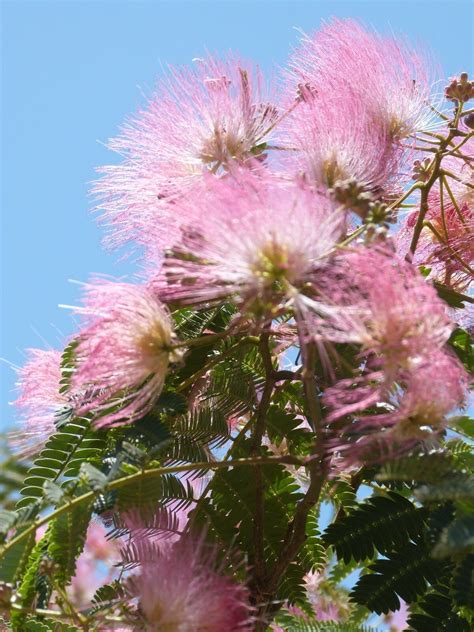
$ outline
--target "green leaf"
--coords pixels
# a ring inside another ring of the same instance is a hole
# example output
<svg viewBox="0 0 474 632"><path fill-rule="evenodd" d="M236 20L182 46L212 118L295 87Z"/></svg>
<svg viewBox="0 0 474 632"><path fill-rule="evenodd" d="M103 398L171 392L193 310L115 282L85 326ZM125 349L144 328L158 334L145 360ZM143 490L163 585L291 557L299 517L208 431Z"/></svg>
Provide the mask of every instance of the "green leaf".
<svg viewBox="0 0 474 632"><path fill-rule="evenodd" d="M90 426L90 421L85 419L76 419L64 426L61 430L50 437L32 466L28 471L23 487L20 493L22 497L17 504L18 508L41 501L44 495L44 482L49 481L56 482L62 476L70 461L78 450Z"/></svg>
<svg viewBox="0 0 474 632"><path fill-rule="evenodd" d="M323 536L323 540L327 546L333 546L338 557L344 559L345 563L349 563L351 558L357 561L373 558L377 551L382 554L386 554L394 549L403 545L420 536L422 532L426 515L426 510L418 507L402 496L390 491L387 496L373 496L350 513L329 526Z"/></svg>
<svg viewBox="0 0 474 632"><path fill-rule="evenodd" d="M407 543L402 550L393 553L386 559L378 560L368 567L371 572L362 576L357 583L350 595L352 600L379 614L398 610L400 606L400 597L410 604L426 591L427 583L433 583L437 580L441 567L439 562L431 558L428 551L424 547L411 543Z"/></svg>
<svg viewBox="0 0 474 632"><path fill-rule="evenodd" d="M24 632L81 632L81 630L75 626L55 619L41 617L41 621L37 618L28 618L24 624Z"/></svg>
<svg viewBox="0 0 474 632"><path fill-rule="evenodd" d="M403 457L385 464L376 476L376 480L381 481L431 482L435 482L447 474L451 474L454 468L454 461L452 455L445 451L428 454L414 455Z"/></svg>
<svg viewBox="0 0 474 632"><path fill-rule="evenodd" d="M433 550L433 556L441 558L461 553L467 553L474 552L474 516L466 516L453 520L442 532L438 542Z"/></svg>
<svg viewBox="0 0 474 632"><path fill-rule="evenodd" d="M66 586L75 573L75 566L76 560L83 549L91 516L92 508L92 503L82 503L57 517L51 524L50 541L47 552L49 556L58 566L55 577L62 586Z"/></svg>
<svg viewBox="0 0 474 632"><path fill-rule="evenodd" d="M462 363L471 374L474 369L474 346L472 336L466 331L460 328L456 328L452 334L448 342Z"/></svg>
<svg viewBox="0 0 474 632"><path fill-rule="evenodd" d="M465 606L474 611L474 555L467 555L462 561L458 563L453 576L453 596L455 601L458 606Z"/></svg>
<svg viewBox="0 0 474 632"><path fill-rule="evenodd" d="M2 554L0 546L0 580L6 582L12 582L20 577L32 549L35 543L35 535L32 533L10 548L6 553ZM16 535L20 533L21 529L16 532Z"/></svg>
<svg viewBox="0 0 474 632"><path fill-rule="evenodd" d="M436 589L428 593L417 605L417 609L421 609L421 612L411 614L408 620L409 629L418 632L435 632L439 630L445 632L472 632L472 628L468 622L457 614L455 606L449 595L448 589L438 586Z"/></svg>
<svg viewBox="0 0 474 632"><path fill-rule="evenodd" d="M165 505L171 502L176 502L175 506L177 510L187 506L193 501L194 495L193 489L188 482L184 482L172 474L160 475L148 476L132 480L129 484L124 485L117 490L117 504L120 509L128 509L136 507L143 507L158 503Z"/></svg>
<svg viewBox="0 0 474 632"><path fill-rule="evenodd" d="M445 500L459 500L465 501L474 500L474 475L469 475L456 474L446 479L441 481L437 484L423 485L415 491L415 497L422 502L437 502Z"/></svg>
<svg viewBox="0 0 474 632"><path fill-rule="evenodd" d="M107 484L108 480L107 475L102 472L90 463L86 462L82 464L80 470L80 476L86 480L88 485L92 490L97 491L103 491Z"/></svg>

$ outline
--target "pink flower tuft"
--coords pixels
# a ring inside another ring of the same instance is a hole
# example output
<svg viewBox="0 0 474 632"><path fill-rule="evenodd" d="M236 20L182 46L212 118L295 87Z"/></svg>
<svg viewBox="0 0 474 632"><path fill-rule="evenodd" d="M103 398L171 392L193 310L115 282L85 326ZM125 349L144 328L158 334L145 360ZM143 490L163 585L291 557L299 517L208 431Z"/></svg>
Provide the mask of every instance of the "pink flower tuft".
<svg viewBox="0 0 474 632"><path fill-rule="evenodd" d="M386 374L404 368L408 369L418 364L428 350L434 352L446 343L451 333L453 326L445 311L445 306L430 283L425 281L419 272L411 265L402 261L398 261L390 250L385 250L361 248L346 255L348 285L355 289L355 296L351 291L347 293L355 302L359 301L359 309L348 312L347 327L352 330L352 341L361 345L364 352L373 356L382 364ZM342 301L347 300L343 294Z"/></svg>
<svg viewBox="0 0 474 632"><path fill-rule="evenodd" d="M44 444L47 439L55 430L54 418L56 413L69 405L68 397L60 393L61 370L60 372L61 355L59 351L51 350L29 349L29 358L25 366L18 370L18 386L20 393L14 404L22 416L22 429L13 434L13 444L25 455L36 453Z"/></svg>
<svg viewBox="0 0 474 632"><path fill-rule="evenodd" d="M86 286L84 306L76 310L85 317L85 325L79 333L76 351L77 365L72 377L72 387L80 389L92 388L95 392L91 402L82 406L81 412L93 409L102 413L96 424L100 426L131 422L144 415L151 407L161 393L169 363L180 358L179 352L172 349L173 335L170 318L165 308L146 287L103 281L97 281ZM111 411L112 404L120 404L120 410Z"/></svg>
<svg viewBox="0 0 474 632"><path fill-rule="evenodd" d="M349 98L359 100L374 126L382 126L394 141L406 138L428 127L434 118L429 106L430 92L429 68L431 64L427 56L416 51L406 42L399 38L383 36L366 28L357 21L350 19L334 19L315 34L303 37L302 45L295 52L291 61L289 79L293 86L308 86L314 96L332 102L334 111L338 109L340 103Z"/></svg>
<svg viewBox="0 0 474 632"><path fill-rule="evenodd" d="M373 408L356 416L353 422L342 431L338 430L338 438L333 440L334 448L351 462L376 462L406 451L419 442L436 442L437 433L446 426L448 414L462 407L465 401L468 381L466 372L457 359L445 351L439 350L427 355L426 359L408 371L402 371L390 387L372 391L376 396L372 402L364 402L365 406L360 405L359 410ZM332 417L339 418L350 400L354 392L348 381L342 381L326 391L325 398L327 404L333 408L338 405Z"/></svg>
<svg viewBox="0 0 474 632"><path fill-rule="evenodd" d="M390 135L384 125L375 125L367 114L365 104L349 89L343 98L336 99L316 94L311 98L301 102L282 124L282 138L283 142L300 151L288 155L287 161L296 161L296 166L308 183L325 188L332 188L338 182L353 179L362 191L371 193L375 198L398 189L398 179L400 164L400 152L395 151Z"/></svg>
<svg viewBox="0 0 474 632"><path fill-rule="evenodd" d="M266 142L278 116L276 108L268 102L264 94L262 75L258 69L231 56L222 61L209 56L204 59L196 59L194 67L171 69L168 76L161 83L145 109L140 111L123 127L121 136L109 142L109 147L125 158L121 164L104 167L100 170L104 177L94 185L94 192L99 199L99 207L103 212L102 221L113 230L108 242L113 247L135 240L140 244L149 238L151 230L155 241L162 249L172 245L182 221L188 219L178 213L174 205L175 199L187 193L206 171L218 174L225 172L231 163L243 164L252 158L262 158Z"/></svg>
<svg viewBox="0 0 474 632"><path fill-rule="evenodd" d="M214 551L205 549L204 541L194 541L186 536L173 545L161 550L155 560L143 559L138 572L127 579L124 585L129 598L138 600L138 612L147 631L171 630L175 632L189 632L193 630L206 630L206 632L241 632L252 629L250 607L248 603L248 592L245 587L215 570L216 564Z"/></svg>
<svg viewBox="0 0 474 632"><path fill-rule="evenodd" d="M294 184L283 184L268 177L258 177L247 172L218 181L208 180L208 189L192 201L198 220L185 231L180 245L165 261L164 270L167 286L161 277L155 282L165 300L179 300L185 303L202 305L231 297L246 310L269 317L283 305L289 306L303 285L328 266L328 258L344 230L344 216L334 211L328 200Z"/></svg>

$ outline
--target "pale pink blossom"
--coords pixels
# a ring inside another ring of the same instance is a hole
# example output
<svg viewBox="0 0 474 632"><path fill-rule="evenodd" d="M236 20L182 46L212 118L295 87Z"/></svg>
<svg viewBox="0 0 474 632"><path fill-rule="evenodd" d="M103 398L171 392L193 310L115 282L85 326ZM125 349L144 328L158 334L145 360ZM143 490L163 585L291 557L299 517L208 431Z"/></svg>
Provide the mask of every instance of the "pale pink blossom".
<svg viewBox="0 0 474 632"><path fill-rule="evenodd" d="M191 202L199 219L184 232L180 243L164 262L163 277L156 279L156 286L166 300L180 301L186 304L204 305L228 299L234 300L242 309L258 317L268 318L283 308L289 309L304 285L319 275L324 276L330 256L344 231L344 216L336 212L327 199L295 184L283 184L269 177L241 173L221 181L209 180L207 190Z"/></svg>
<svg viewBox="0 0 474 632"><path fill-rule="evenodd" d="M430 268L430 277L458 291L464 292L471 286L474 273L474 249L473 244L474 222L474 168L468 157L472 159L474 150L474 140L469 140L462 145L461 150L465 157L449 155L442 159L442 168L452 175L446 176L442 188L438 180L434 184L428 198L428 209L424 218L424 222L412 260L414 264ZM402 257L409 252L413 234L419 215L419 209L406 216L397 234L397 249Z"/></svg>
<svg viewBox="0 0 474 632"><path fill-rule="evenodd" d="M358 305L359 310L347 310L348 340L360 345L364 353L374 356L376 365L382 366L386 373L404 368L408 369L418 364L422 357L443 347L453 330L453 325L446 314L445 305L431 284L425 280L415 267L397 259L391 249L359 248L345 256L347 292L342 285L341 301Z"/></svg>
<svg viewBox="0 0 474 632"><path fill-rule="evenodd" d="M107 533L103 524L97 521L92 521L89 526L83 551L76 561L76 570L68 590L68 595L78 609L91 607L91 601L97 589L113 580L118 573L114 565L120 558L119 549L115 541L106 538Z"/></svg>
<svg viewBox="0 0 474 632"><path fill-rule="evenodd" d="M464 405L466 397L468 378L464 369L457 359L446 351L440 350L426 354L426 359L407 371L401 371L396 380L390 387L381 388L367 384L367 391L376 395L371 401L359 402L359 413L354 416L353 421L341 429L336 430L337 438L332 439L333 448L350 462L359 462L376 461L395 456L406 451L418 443L436 444L439 433L448 424L448 415ZM351 380L343 380L325 392L325 404L334 411L329 417L334 420L351 411L351 403L357 390Z"/></svg>
<svg viewBox="0 0 474 632"><path fill-rule="evenodd" d="M172 347L174 336L169 315L166 309L156 298L150 289L143 286L97 280L86 287L83 307L76 309L84 318L85 322L77 337L76 366L72 376L72 383L75 388L92 388L96 390L93 400L80 409L101 412L96 421L98 426L130 422L146 414L161 393L170 361L179 360L180 352ZM119 410L110 409L119 404Z"/></svg>
<svg viewBox="0 0 474 632"><path fill-rule="evenodd" d="M329 95L311 94L299 104L283 122L281 128L282 142L292 148L293 152L287 152L285 163L289 169L294 165L307 183L323 188L332 188L336 183L352 179L363 192L372 194L376 199L399 188L400 151L396 151L386 127L376 124L367 116L366 107L357 94L348 89L346 93L335 99Z"/></svg>
<svg viewBox="0 0 474 632"><path fill-rule="evenodd" d="M409 610L408 605L403 599L400 599L400 606L398 610L391 612L387 615L386 614L385 620L389 627L389 632L401 632L405 631L408 627L408 619L410 614Z"/></svg>
<svg viewBox="0 0 474 632"><path fill-rule="evenodd" d="M21 429L12 434L13 444L25 455L34 453L40 450L47 439L55 430L55 415L71 405L66 394L61 392L61 372L60 368L61 358L61 352L53 350L28 349L29 358L27 362L22 368L18 369L18 381L19 397L13 402L21 417Z"/></svg>
<svg viewBox="0 0 474 632"><path fill-rule="evenodd" d="M268 100L259 69L230 55L221 61L210 56L194 60L193 67L171 68L145 107L125 124L119 137L109 142L109 147L123 157L123 163L103 167L100 171L104 176L94 185L94 192L99 199L99 208L103 211L102 222L111 228L108 244L115 247L134 240L140 244L148 240L152 230L155 242L161 247L170 247L184 218L174 205L176 198L189 193L205 172L221 174L233 163L243 164L253 158L263 158L265 144L278 117L277 110Z"/></svg>
<svg viewBox="0 0 474 632"><path fill-rule="evenodd" d="M141 563L138 570L125 581L125 590L130 599L138 600L136 630L145 629L149 632L168 630L175 632L189 632L193 630L205 630L209 632L238 632L251 629L251 612L248 600L248 592L245 586L222 574L217 567L215 553L212 549L207 549L203 540L193 540L188 536L167 547L155 548Z"/></svg>
<svg viewBox="0 0 474 632"><path fill-rule="evenodd" d="M298 85L303 86L315 96L333 103L335 112L345 99L358 99L362 104L368 121L372 120L374 127L382 126L394 142L408 137L430 126L433 120L433 114L429 106L431 91L429 74L432 63L426 53L416 50L400 37L384 36L368 29L354 19L333 19L312 35L304 35L301 46L295 51L290 62L289 83L293 84L295 93Z"/></svg>

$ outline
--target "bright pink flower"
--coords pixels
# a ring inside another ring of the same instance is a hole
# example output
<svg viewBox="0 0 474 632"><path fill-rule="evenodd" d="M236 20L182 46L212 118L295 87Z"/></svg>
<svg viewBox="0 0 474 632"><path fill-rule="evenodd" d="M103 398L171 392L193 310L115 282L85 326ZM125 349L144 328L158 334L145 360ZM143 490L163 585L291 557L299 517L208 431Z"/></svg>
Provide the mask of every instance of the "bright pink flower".
<svg viewBox="0 0 474 632"><path fill-rule="evenodd" d="M224 180L209 180L207 190L192 201L198 221L184 233L181 243L165 262L164 271L168 286L160 288L166 300L179 300L185 303L203 305L231 297L246 310L268 317L284 305L287 309L304 285L328 267L328 259L344 229L344 216L335 212L327 199L296 185L284 185L273 179L242 173L235 177L229 177ZM163 285L162 279L157 279L157 286Z"/></svg>
<svg viewBox="0 0 474 632"><path fill-rule="evenodd" d="M430 193L428 201L429 207L425 217L426 226L422 229L413 259L413 263L431 268L430 277L461 292L466 291L471 284L474 272L474 250L473 246L474 220L474 170L468 159L450 155L444 158L442 164L443 169L447 170L454 177L446 177L446 183L441 190L438 180ZM418 210L407 215L397 235L397 247L401 256L405 256L409 251L414 230L419 214ZM460 150L468 157L474 154L474 140L468 140Z"/></svg>
<svg viewBox="0 0 474 632"><path fill-rule="evenodd" d="M445 306L430 283L425 281L416 268L403 261L399 261L390 250L359 248L345 257L347 286L353 290L342 294L341 301L358 305L359 309L347 312L348 339L361 345L364 353L370 354L379 360L376 364L383 366L386 373L404 368L408 369L418 364L421 358L426 358L426 351L434 352L446 343L451 333L453 326L445 311Z"/></svg>
<svg viewBox="0 0 474 632"><path fill-rule="evenodd" d="M60 369L61 355L60 351L50 350L28 349L29 358L25 366L18 370L18 386L20 393L14 404L22 416L22 429L13 435L13 444L24 454L31 454L40 450L47 438L56 430L54 420L55 414L69 405L68 397L60 392L61 373Z"/></svg>
<svg viewBox="0 0 474 632"><path fill-rule="evenodd" d="M299 151L287 154L287 163L294 162L306 181L319 187L331 188L338 182L353 179L362 190L378 197L399 187L397 183L400 164L400 152L395 151L387 129L382 125L375 125L367 115L365 103L361 102L358 95L349 90L341 98L335 99L325 95L315 94L302 101L282 123L282 142Z"/></svg>
<svg viewBox="0 0 474 632"><path fill-rule="evenodd" d="M171 246L177 234L177 230L183 219L175 209L174 200L187 192L208 171L217 174L225 172L231 163L245 163L251 158L262 157L266 141L277 119L277 112L264 95L262 76L258 69L231 56L222 61L209 57L194 60L194 67L171 69L167 78L163 79L146 107L127 122L120 137L110 141L109 147L125 158L122 163L101 168L104 177L95 184L94 191L100 200L99 207L104 211L102 221L113 229L109 244L116 247L135 239L139 244L148 239L152 229L155 241L162 247Z"/></svg>
<svg viewBox="0 0 474 632"><path fill-rule="evenodd" d="M175 632L189 632L193 630L206 630L206 632L239 632L251 629L251 619L247 588L217 571L214 551L206 549L203 541L194 541L185 536L173 545L159 550L155 549L152 559L143 559L138 571L126 580L125 589L130 598L138 600L138 611L148 632L167 630Z"/></svg>
<svg viewBox="0 0 474 632"><path fill-rule="evenodd" d="M366 411L355 416L354 421L342 430L337 430L338 437L333 442L335 449L351 462L358 461L364 462L380 460L407 450L419 442L436 442L437 433L446 426L448 414L464 405L468 380L465 370L456 358L441 349L431 353L427 352L426 359L408 371L401 371L396 380L390 387L374 389L376 396L373 401L365 402ZM343 380L325 392L325 403L335 410L332 419L340 417L345 405L351 401L354 391L351 387L350 380Z"/></svg>
<svg viewBox="0 0 474 632"><path fill-rule="evenodd" d="M172 349L173 337L170 318L165 308L146 287L97 280L86 286L84 306L76 310L85 317L85 325L79 333L76 351L77 363L72 379L73 386L78 389L95 388L93 400L81 409L101 411L102 415L96 422L98 426L129 422L141 417L152 407L162 390L169 363L180 356L178 351ZM120 403L120 411L110 411L111 405Z"/></svg>
<svg viewBox="0 0 474 632"><path fill-rule="evenodd" d="M296 50L291 60L289 78L295 92L298 85L304 87L307 95L309 91L318 98L332 102L336 112L340 103L347 99L357 99L363 105L368 121L387 130L389 137L395 141L408 137L428 127L434 118L429 106L430 97L429 62L426 56L416 51L406 42L399 38L383 36L367 29L357 21L350 19L334 19L311 36L304 36L301 47Z"/></svg>
<svg viewBox="0 0 474 632"><path fill-rule="evenodd" d="M445 201L442 213L438 195L432 195L429 202L430 206L425 218L432 228L425 226L422 230L412 262L416 265L422 265L430 269L430 278L440 282L460 292L465 292L472 283L474 271L474 250L473 245L474 223L474 205L470 208L466 203L460 206L459 211L449 202ZM409 251L413 233L418 217L418 210L407 216L397 235L397 249L401 257L405 256Z"/></svg>

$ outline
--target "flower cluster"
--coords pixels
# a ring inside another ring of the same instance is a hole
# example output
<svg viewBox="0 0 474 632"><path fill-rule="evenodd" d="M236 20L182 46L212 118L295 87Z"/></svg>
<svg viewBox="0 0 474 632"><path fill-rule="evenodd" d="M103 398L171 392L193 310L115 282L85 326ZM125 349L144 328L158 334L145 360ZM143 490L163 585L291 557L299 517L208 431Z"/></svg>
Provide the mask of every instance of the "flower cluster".
<svg viewBox="0 0 474 632"><path fill-rule="evenodd" d="M35 485L45 471L51 477L46 490L73 504L87 482L95 499L89 508L118 528L122 540L121 604L111 601L117 629L180 632L251 631L255 622L266 624L278 599L284 574L297 555L300 514L318 501L291 502L294 518L271 546L262 535L263 512L257 512L251 536L239 534L242 518L225 506L226 534L244 548L253 537L263 538L248 555L250 570L217 561L233 559L219 546L226 542L218 528L213 532L218 547L194 529L207 510L215 528L220 519L212 513L223 492L213 495L211 474L193 518L187 520L194 499L191 471L275 462L293 479L294 485L280 478L274 488L256 475L256 492L245 499L249 514L271 487L291 496L295 487L311 493L331 476L350 475L354 465L377 463L439 444L450 414L464 407L469 377L451 342L457 326L472 329L473 232L474 226L473 112L462 110L473 89L464 72L446 88L447 101L454 102L454 112L441 112L433 99L429 60L400 38L381 36L352 20L335 20L303 38L281 77L282 89L267 88L258 67L229 54L223 61L209 55L189 67L171 69L143 108L125 124L119 137L108 143L123 158L122 163L103 168L94 188L110 247L134 244L143 254L141 284L96 278L85 284L82 304L74 309L80 323L65 352L32 350L24 368L18 370L20 392L16 404L24 420L14 441L28 455L35 455L57 428L61 431L61 413L68 410L69 420L85 416L90 442L67 471L58 467L57 456L41 453ZM342 620L346 611L324 594L325 574L313 572L302 574L317 620ZM91 567L92 529L73 586L78 602L87 601L80 577ZM153 509L159 509L151 527L129 508L142 509L151 494ZM274 580L262 558L268 549L274 567L281 570ZM169 516L173 537L155 537ZM103 451L98 455L91 437L99 428ZM222 445L231 444L228 455L216 465ZM138 492L130 492L128 483L141 477ZM56 586L62 608L69 598ZM301 439L294 457L293 435Z"/></svg>

